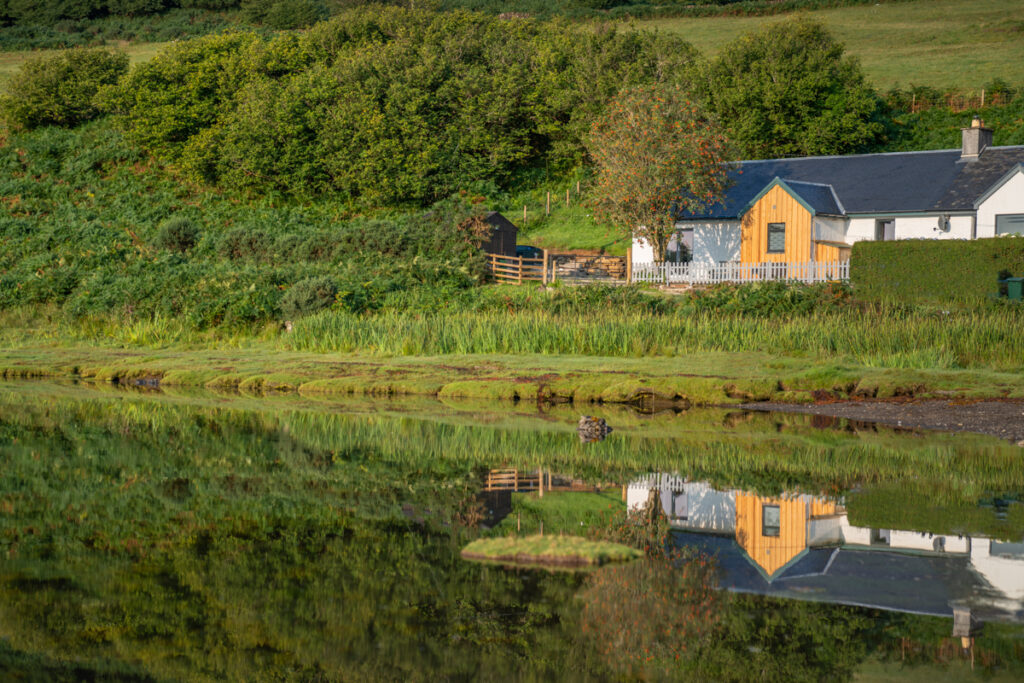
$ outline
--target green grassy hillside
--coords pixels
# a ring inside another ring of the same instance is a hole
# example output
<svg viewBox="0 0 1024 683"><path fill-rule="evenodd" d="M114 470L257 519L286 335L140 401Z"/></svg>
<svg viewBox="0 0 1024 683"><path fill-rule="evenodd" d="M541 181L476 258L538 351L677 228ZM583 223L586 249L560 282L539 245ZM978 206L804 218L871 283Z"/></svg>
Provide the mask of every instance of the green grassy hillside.
<svg viewBox="0 0 1024 683"><path fill-rule="evenodd" d="M912 2L873 4L803 12L807 16L822 22L846 45L847 51L860 59L870 81L879 88L914 85L979 90L996 77L1014 84L1024 84L1024 5L1018 0L917 0ZM737 36L780 18L771 16L721 16L701 18L664 18L637 22L637 27L681 34L706 56L711 56Z"/></svg>

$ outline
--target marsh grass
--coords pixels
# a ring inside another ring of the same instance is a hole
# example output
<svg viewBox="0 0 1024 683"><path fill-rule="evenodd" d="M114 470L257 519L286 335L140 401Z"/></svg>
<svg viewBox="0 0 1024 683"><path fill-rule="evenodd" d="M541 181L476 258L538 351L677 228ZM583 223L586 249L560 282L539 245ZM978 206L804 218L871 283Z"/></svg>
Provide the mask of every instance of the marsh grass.
<svg viewBox="0 0 1024 683"><path fill-rule="evenodd" d="M575 315L556 315L544 312L523 312L512 315L466 312L431 315L385 312L368 317L329 311L297 321L293 332L279 341L287 349L321 352L364 352L387 355L493 354L567 354L622 357L679 356L701 352L740 352L759 351L780 354L807 354L846 358L868 367L933 369L976 368L1015 370L1024 366L1024 348L1017 342L1024 317L1011 310L984 310L932 314L891 311L865 314L857 311L768 318L717 314L667 315L595 309Z"/></svg>

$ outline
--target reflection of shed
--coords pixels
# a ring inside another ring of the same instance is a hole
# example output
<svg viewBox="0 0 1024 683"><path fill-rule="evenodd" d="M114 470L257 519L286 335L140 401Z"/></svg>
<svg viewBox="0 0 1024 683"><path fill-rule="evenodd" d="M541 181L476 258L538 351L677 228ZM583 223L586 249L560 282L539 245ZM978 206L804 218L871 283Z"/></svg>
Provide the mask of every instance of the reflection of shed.
<svg viewBox="0 0 1024 683"><path fill-rule="evenodd" d="M484 219L492 228L490 240L483 243L482 247L485 252L505 256L516 256L517 227L510 221L497 211L487 213Z"/></svg>

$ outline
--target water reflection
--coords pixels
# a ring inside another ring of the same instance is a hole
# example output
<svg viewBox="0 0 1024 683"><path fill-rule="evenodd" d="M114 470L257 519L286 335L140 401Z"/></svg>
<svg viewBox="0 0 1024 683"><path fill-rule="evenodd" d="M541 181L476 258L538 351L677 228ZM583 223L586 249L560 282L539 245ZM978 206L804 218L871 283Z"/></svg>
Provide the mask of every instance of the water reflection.
<svg viewBox="0 0 1024 683"><path fill-rule="evenodd" d="M602 515L622 516L630 501L654 497L675 525L677 536L721 555L719 581L735 583L734 592L718 591L703 639L665 640L682 659L669 661L672 678L743 681L755 670L763 680L845 680L868 664L948 666L951 621L934 617L807 600L838 582L844 554L883 558L902 537L881 529L915 529L945 537L943 549L900 550L901 556L975 563L957 573L940 563L931 576L906 572L889 592L942 589L983 572L973 550L984 536L993 562L1015 554L1024 523L1018 503L991 500L993 491L1019 498L1024 479L1018 451L982 438L817 430L806 417L756 416L725 425L725 411L691 411L683 415L608 414L616 429L603 441L580 445L573 408L539 413L527 406L456 408L441 403L335 402L298 396L248 397L0 384L0 679L247 680L458 680L659 678L599 655L601 643L580 615L613 614L628 620L640 610L673 610L686 601L672 588L679 577L630 567L599 586L580 576L474 565L460 560L459 549L481 535L499 533L521 517L525 534L532 509L547 529L579 532ZM989 623L978 638L979 670L1020 675L1024 656L1020 626ZM853 548L853 530L870 527L891 545ZM957 550L951 519L962 520L972 551ZM925 495L935 499L940 514L907 515ZM985 578L993 599L1021 601L993 578ZM662 476L641 480L638 472L683 471L692 482ZM664 624L654 620L633 631L639 656L644 634ZM661 587L657 600L637 595L645 582ZM836 495L776 495L777 491L833 491ZM797 570L825 552L818 573ZM605 609L598 602L618 595L626 602ZM516 492L499 490L511 471ZM765 595L741 592L744 579Z"/></svg>
<svg viewBox="0 0 1024 683"><path fill-rule="evenodd" d="M721 583L730 590L948 617L966 609L975 620L1024 623L1024 542L1010 542L975 534L945 534L889 528L871 528L851 524L842 498L801 494L766 496L737 489L719 490L704 482L692 482L675 475L657 474L634 480L626 489L627 507L637 510L652 501L659 505L675 530L674 543L715 555L721 569Z"/></svg>

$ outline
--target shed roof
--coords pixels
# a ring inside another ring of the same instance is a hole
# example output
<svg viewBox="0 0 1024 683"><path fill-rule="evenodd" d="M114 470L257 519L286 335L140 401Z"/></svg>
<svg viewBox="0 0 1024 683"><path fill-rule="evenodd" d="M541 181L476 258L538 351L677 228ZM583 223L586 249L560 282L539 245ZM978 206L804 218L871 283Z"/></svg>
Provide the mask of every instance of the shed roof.
<svg viewBox="0 0 1024 683"><path fill-rule="evenodd" d="M753 199L777 178L782 179L808 203L813 192L799 183L831 186L843 214L858 214L972 210L974 202L1013 166L1024 161L1024 146L986 148L976 160L964 161L960 149L766 160L742 161L728 173L733 183L727 191L725 200L700 213L683 213L680 219L735 219L740 217Z"/></svg>

